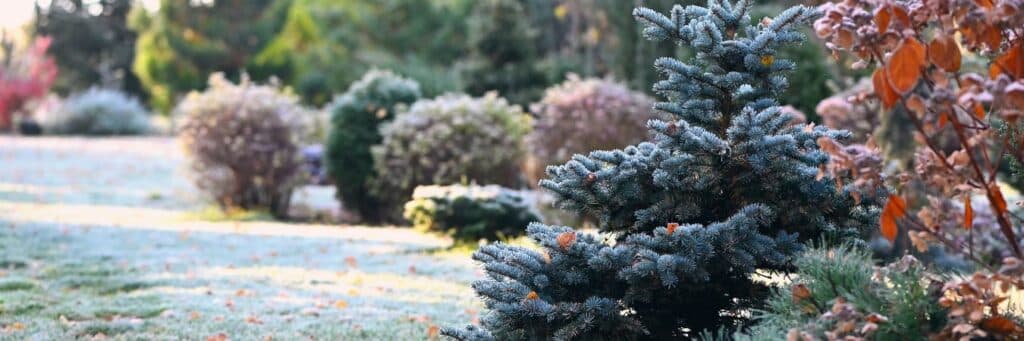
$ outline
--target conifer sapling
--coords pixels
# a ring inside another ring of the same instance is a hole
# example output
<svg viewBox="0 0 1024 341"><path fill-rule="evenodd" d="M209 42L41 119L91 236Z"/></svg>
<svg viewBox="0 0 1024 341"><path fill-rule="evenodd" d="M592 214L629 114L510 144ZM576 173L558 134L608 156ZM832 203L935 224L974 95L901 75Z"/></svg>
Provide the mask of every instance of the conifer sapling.
<svg viewBox="0 0 1024 341"><path fill-rule="evenodd" d="M762 306L767 288L751 278L757 269L787 271L805 239L839 241L861 237L877 219L877 195L852 196L848 186L819 171L830 157L817 146L819 137L843 141L849 133L794 122L793 117L778 110L778 97L788 85L783 73L795 69L795 63L775 56L780 47L800 43L804 37L794 29L815 15L812 8L792 7L775 18L752 24L749 1L709 1L706 7L676 5L667 16L646 8L635 9L634 16L646 26L644 33L650 40L671 40L690 47L697 55L688 62L664 57L654 64L666 77L653 87L665 99L654 107L675 119L648 121L655 140L620 150L600 151L575 156L565 165L549 167L541 186L555 193L561 208L586 212L599 218L600 235L579 232L567 227L531 223L527 233L542 247L538 250L499 243L482 247L473 257L483 265L487 278L472 284L488 309L479 327L444 330L445 334L462 340L511 339L670 339L694 336L702 330L733 326L743 320L743 310Z"/></svg>

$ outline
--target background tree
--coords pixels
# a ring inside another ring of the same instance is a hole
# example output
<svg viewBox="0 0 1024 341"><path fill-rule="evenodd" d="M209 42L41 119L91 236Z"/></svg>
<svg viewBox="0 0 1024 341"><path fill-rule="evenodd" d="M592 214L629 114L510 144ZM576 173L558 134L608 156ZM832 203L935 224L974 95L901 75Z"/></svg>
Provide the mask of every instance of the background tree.
<svg viewBox="0 0 1024 341"><path fill-rule="evenodd" d="M48 53L53 56L61 71L52 89L63 95L84 90L95 85L122 90L136 96L144 95L140 82L131 69L135 54L135 43L137 35L127 24L128 15L132 8L134 0L104 0L85 3L81 0L53 0L46 6L41 6L36 2L33 29L33 36L50 36L53 40Z"/></svg>
<svg viewBox="0 0 1024 341"><path fill-rule="evenodd" d="M157 109L168 111L176 98L187 91L204 88L207 76L216 72L223 72L228 78L235 79L249 64L253 56L263 49L284 21L286 12L278 9L289 6L291 1L254 0L182 1L162 0L158 11L151 15L142 10L136 11L131 19L131 27L139 32L133 69L151 98L151 102Z"/></svg>
<svg viewBox="0 0 1024 341"><path fill-rule="evenodd" d="M472 95L480 96L489 91L496 91L512 103L524 105L539 99L549 82L537 66L539 58L535 43L537 33L526 19L528 14L518 0L483 0L477 2L469 18L468 29L469 57L462 62L462 78L465 83L465 91Z"/></svg>
<svg viewBox="0 0 1024 341"><path fill-rule="evenodd" d="M287 10L287 18L281 30L254 60L253 71L255 75L277 75L293 85L307 101L318 104L328 101L332 94L342 91L365 72L374 67L392 70L415 79L422 84L425 96L460 90L455 73L449 70L452 63L465 52L465 20L471 1L455 0L409 1L405 0L359 1L295 0Z"/></svg>

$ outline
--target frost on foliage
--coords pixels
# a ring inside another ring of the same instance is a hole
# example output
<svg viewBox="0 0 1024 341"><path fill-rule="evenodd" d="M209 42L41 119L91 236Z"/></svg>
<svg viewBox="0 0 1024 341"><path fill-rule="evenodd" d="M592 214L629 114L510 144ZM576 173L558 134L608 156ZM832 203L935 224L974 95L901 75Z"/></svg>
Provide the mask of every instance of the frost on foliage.
<svg viewBox="0 0 1024 341"><path fill-rule="evenodd" d="M830 159L816 144L824 136L841 142L850 134L801 123L778 107L777 100L788 84L782 73L795 69L795 63L775 56L776 50L804 39L795 29L814 15L814 10L794 6L776 17L751 24L750 3L742 0L735 3L709 1L707 7L676 6L666 15L642 7L633 13L645 26L645 36L655 40L672 40L690 47L697 55L688 62L663 57L654 64L666 77L653 88L666 99L653 106L674 119L647 121L655 139L619 150L594 151L588 155L577 155L564 165L549 167L541 186L553 192L562 208L597 215L602 237L560 227L532 224L527 232L542 247L538 250L499 244L484 247L473 256L482 263L488 277L473 284L489 311L481 320L481 328L444 331L457 339L672 339L692 337L703 330L729 329L744 320L744 311L761 306L768 289L751 278L755 269L787 271L806 240L838 241L862 237L879 211L872 195L857 201L845 186L818 170Z"/></svg>
<svg viewBox="0 0 1024 341"><path fill-rule="evenodd" d="M150 122L147 111L140 101L119 91L99 88L92 88L84 92L73 95L66 100L58 107L53 110L46 111L40 118L40 122L46 132L50 134L73 135L131 135L144 134L150 131Z"/></svg>
<svg viewBox="0 0 1024 341"><path fill-rule="evenodd" d="M374 169L377 177L373 182L373 193L383 199L386 206L382 209L400 214L400 205L408 200L416 186L434 184L444 185L468 182L516 187L522 183L519 167L524 154L523 139L529 128L530 119L520 108L491 93L483 97L476 98L463 95L447 95L417 102L380 130L384 140L373 148Z"/></svg>
<svg viewBox="0 0 1024 341"><path fill-rule="evenodd" d="M642 93L632 91L623 84L607 79L588 78L583 79L571 74L566 82L546 90L545 97L531 108L537 118L533 130L527 137L530 153L527 169L531 182L535 184L544 177L544 166L567 162L574 154L586 153L592 150L619 148L645 140L649 136L645 121L656 117L652 108L653 100Z"/></svg>
<svg viewBox="0 0 1024 341"><path fill-rule="evenodd" d="M431 231L449 235L458 242L474 243L482 239L494 241L524 234L526 224L540 220L539 215L530 204L523 192L494 185L483 186L471 185L467 186L463 185L439 186L417 186L412 196L412 200L405 204L403 216L412 223L415 228L425 231Z"/></svg>
<svg viewBox="0 0 1024 341"><path fill-rule="evenodd" d="M202 93L192 92L176 107L175 114L184 118L179 134L188 156L196 185L224 209L235 208L266 210L278 216L286 214L292 190L302 178L298 139L306 133L305 121L296 116L309 113L299 106L297 97L281 93L277 87L252 84L246 79L236 86L219 74L213 74L209 81L209 88Z"/></svg>

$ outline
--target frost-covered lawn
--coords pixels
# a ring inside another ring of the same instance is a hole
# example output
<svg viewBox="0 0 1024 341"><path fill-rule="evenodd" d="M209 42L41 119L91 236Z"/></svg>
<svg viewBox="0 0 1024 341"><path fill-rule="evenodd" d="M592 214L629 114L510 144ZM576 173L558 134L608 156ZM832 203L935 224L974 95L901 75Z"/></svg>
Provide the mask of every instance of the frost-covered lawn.
<svg viewBox="0 0 1024 341"><path fill-rule="evenodd" d="M183 173L183 157L171 138L127 138L101 139L0 137L0 340L41 340L83 338L142 339L275 339L424 339L436 332L436 326L460 325L473 320L479 307L468 284L476 277L476 270L466 254L432 253L449 242L405 229L311 225L270 222L213 222L196 220L202 206Z"/></svg>

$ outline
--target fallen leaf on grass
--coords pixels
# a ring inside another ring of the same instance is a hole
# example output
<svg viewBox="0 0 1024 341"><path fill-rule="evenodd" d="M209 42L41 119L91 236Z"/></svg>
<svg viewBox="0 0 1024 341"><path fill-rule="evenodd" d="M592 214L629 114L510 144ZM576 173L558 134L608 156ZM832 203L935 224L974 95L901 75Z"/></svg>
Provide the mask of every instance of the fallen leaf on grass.
<svg viewBox="0 0 1024 341"><path fill-rule="evenodd" d="M429 339L435 339L438 337L440 329L437 325L430 325L427 331L427 335Z"/></svg>
<svg viewBox="0 0 1024 341"><path fill-rule="evenodd" d="M206 341L225 341L229 340L227 335L224 333L220 333L206 337Z"/></svg>

